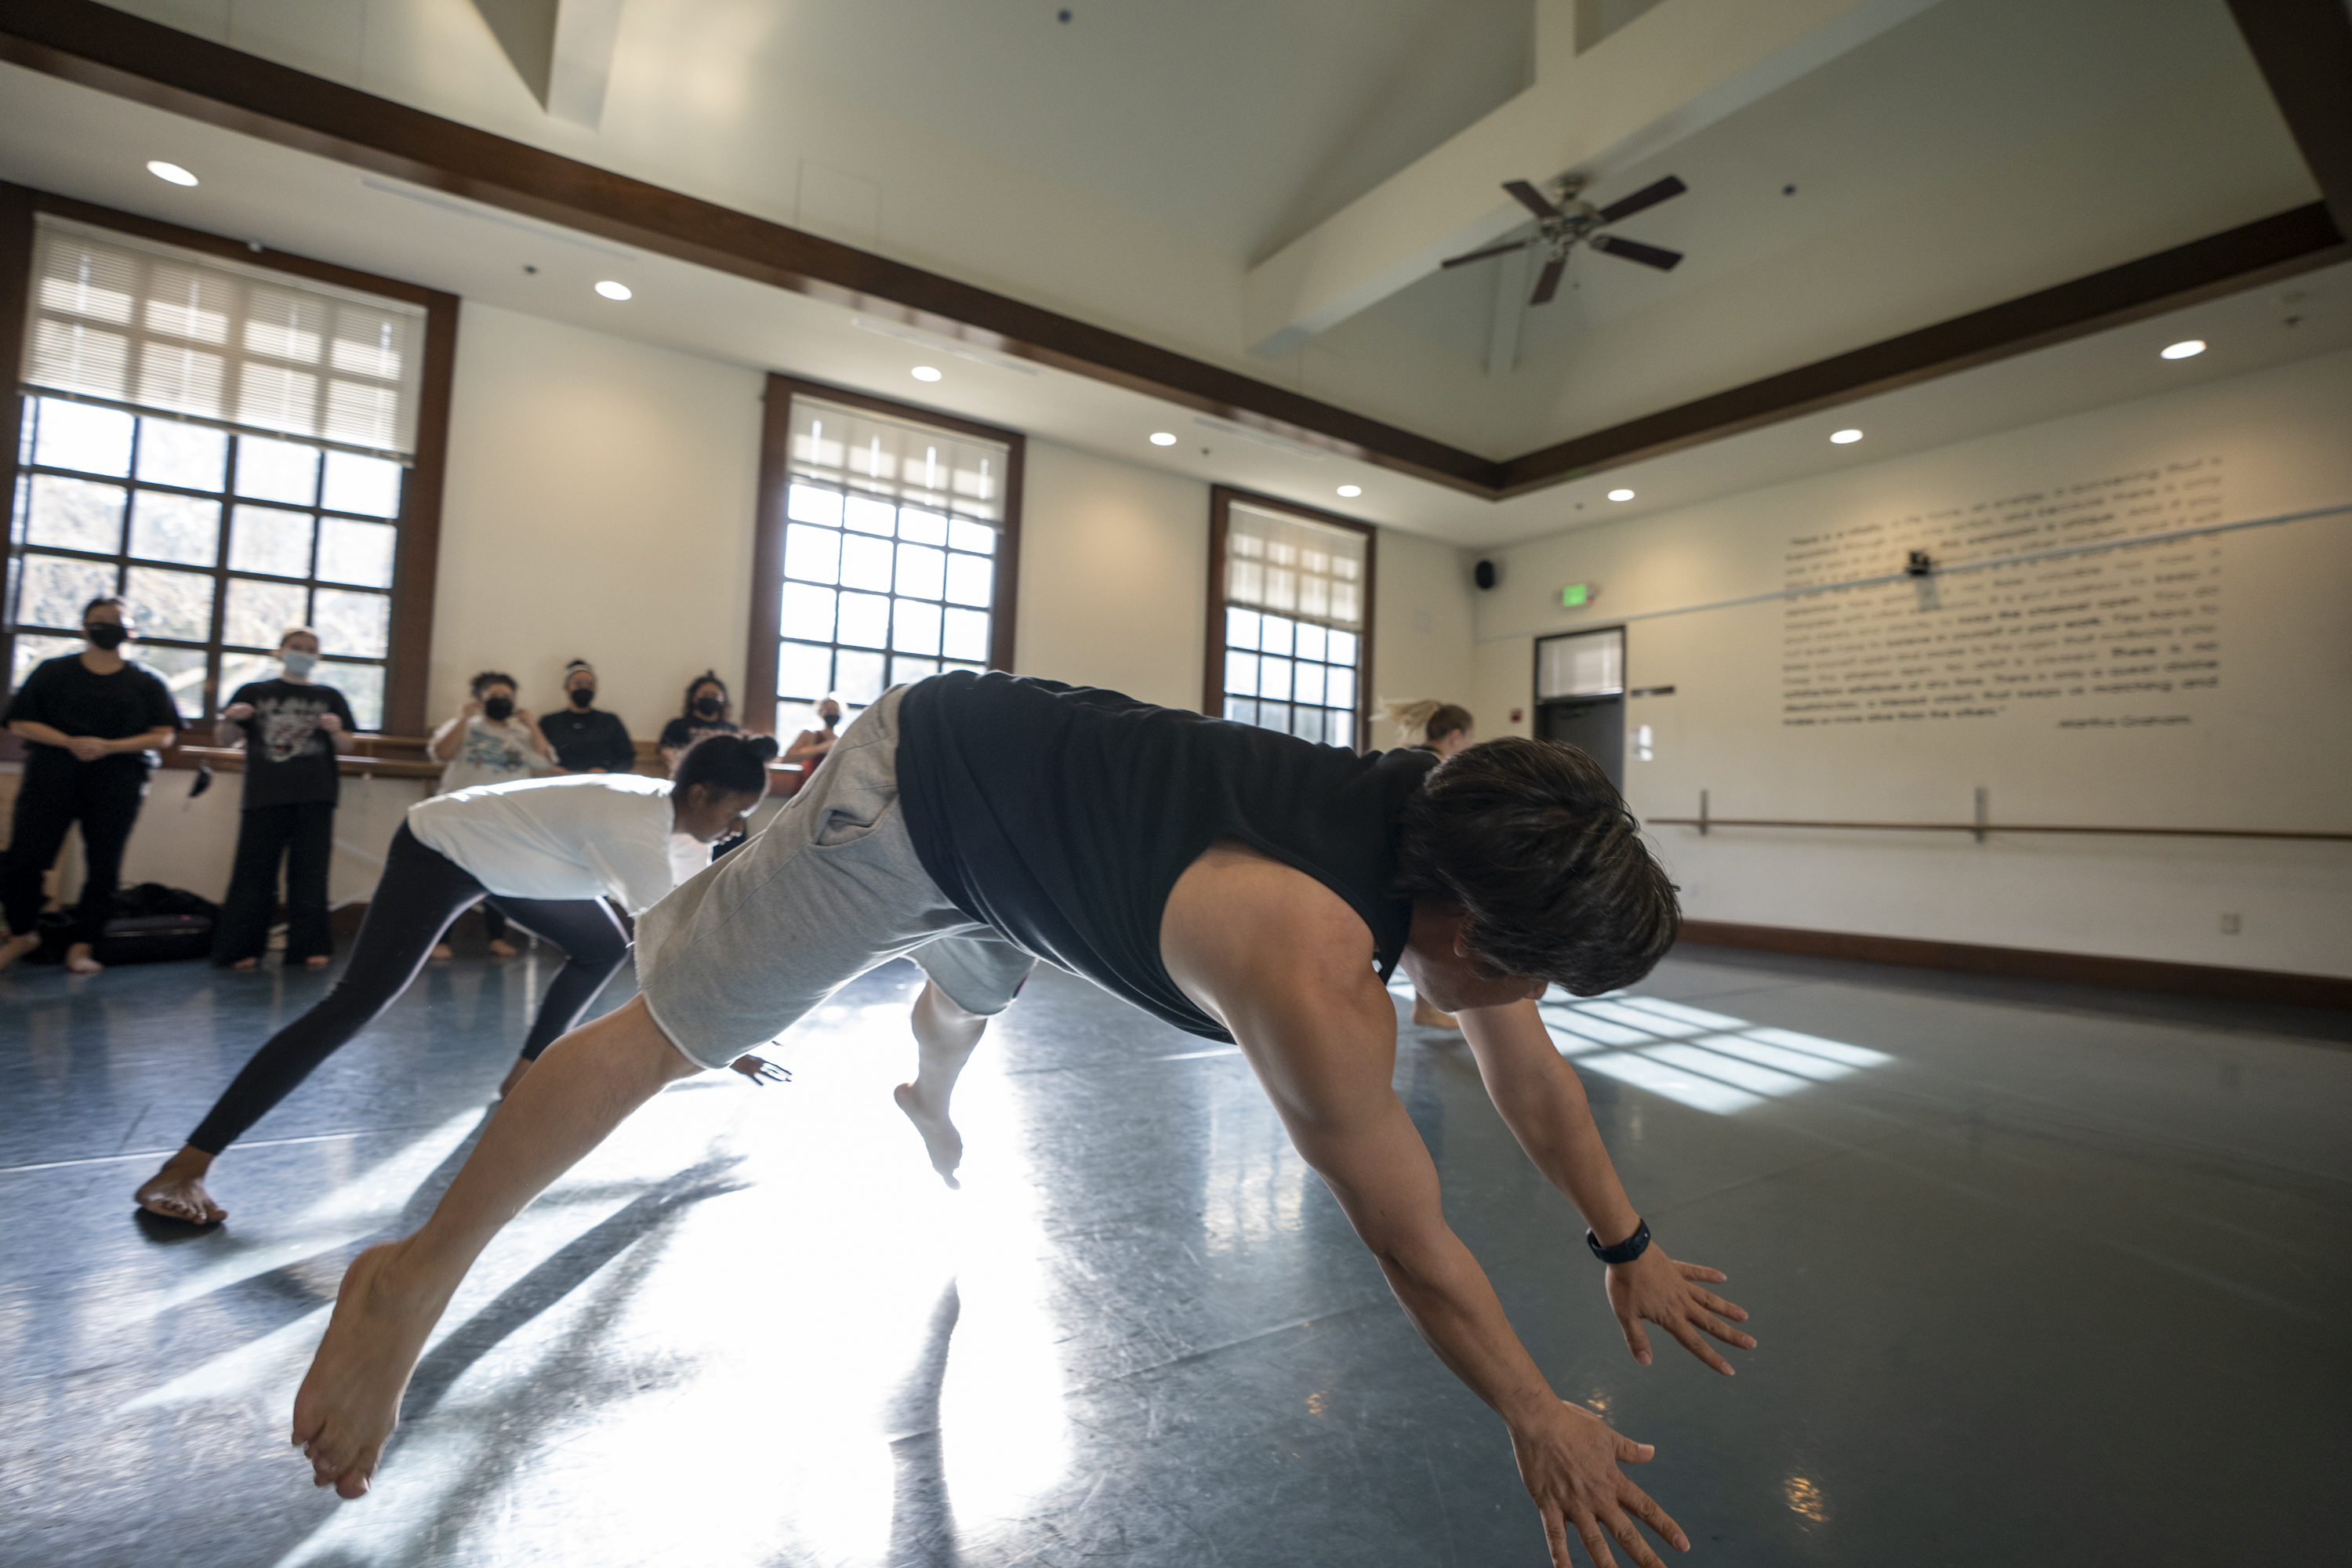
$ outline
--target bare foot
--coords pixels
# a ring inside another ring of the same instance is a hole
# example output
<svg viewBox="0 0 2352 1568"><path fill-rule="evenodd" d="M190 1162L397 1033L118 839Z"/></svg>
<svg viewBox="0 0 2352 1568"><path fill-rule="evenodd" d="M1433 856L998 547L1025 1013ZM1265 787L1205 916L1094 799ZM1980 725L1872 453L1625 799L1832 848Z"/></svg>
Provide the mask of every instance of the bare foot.
<svg viewBox="0 0 2352 1568"><path fill-rule="evenodd" d="M200 1151L184 1148L168 1161L157 1173L136 1191L135 1199L142 1208L163 1216L199 1225L215 1224L226 1219L228 1212L212 1200L202 1183L213 1158Z"/></svg>
<svg viewBox="0 0 2352 1568"><path fill-rule="evenodd" d="M65 966L70 973L87 974L100 973L105 967L92 957L92 945L88 943L75 943L68 947Z"/></svg>
<svg viewBox="0 0 2352 1568"><path fill-rule="evenodd" d="M1456 1017L1439 1009L1416 994L1412 1022L1418 1026L1458 1030L1461 1026Z"/></svg>
<svg viewBox="0 0 2352 1568"><path fill-rule="evenodd" d="M510 1095L533 1065L531 1059L519 1057L502 1080L498 1092L501 1099Z"/></svg>
<svg viewBox="0 0 2352 1568"><path fill-rule="evenodd" d="M231 966L235 971L250 972L257 968L258 962L257 958L248 957L236 962Z"/></svg>
<svg viewBox="0 0 2352 1568"><path fill-rule="evenodd" d="M429 955L434 961L447 962L454 958L454 951L448 943L436 943Z"/></svg>
<svg viewBox="0 0 2352 1568"><path fill-rule="evenodd" d="M964 1143L949 1117L930 1110L915 1083L898 1085L893 1091L895 1101L922 1136L932 1166L950 1188L960 1190L960 1182L955 1173L960 1165Z"/></svg>
<svg viewBox="0 0 2352 1568"><path fill-rule="evenodd" d="M0 942L0 970L5 970L19 958L33 952L39 944L39 937L35 931L9 937L5 942Z"/></svg>
<svg viewBox="0 0 2352 1568"><path fill-rule="evenodd" d="M313 1463L315 1486L333 1485L340 1496L354 1500L367 1492L384 1444L397 1426L400 1402L431 1327L446 1304L446 1295L405 1286L397 1277L397 1266L408 1243L405 1239L372 1247L359 1255L343 1279L329 1327L295 1400L291 1439Z"/></svg>
<svg viewBox="0 0 2352 1568"><path fill-rule="evenodd" d="M305 966L315 971L327 968L331 962L331 955L320 954L309 957L305 961Z"/></svg>
<svg viewBox="0 0 2352 1568"><path fill-rule="evenodd" d="M517 956L520 950L515 946L503 939L495 939L488 942L488 950L493 956L501 959L509 959Z"/></svg>

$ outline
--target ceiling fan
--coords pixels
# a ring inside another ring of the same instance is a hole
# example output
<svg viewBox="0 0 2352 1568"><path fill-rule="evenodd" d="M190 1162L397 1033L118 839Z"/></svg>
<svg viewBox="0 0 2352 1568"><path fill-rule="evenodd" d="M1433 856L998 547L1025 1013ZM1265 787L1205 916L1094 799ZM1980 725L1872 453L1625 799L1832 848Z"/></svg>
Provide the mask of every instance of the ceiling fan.
<svg viewBox="0 0 2352 1568"><path fill-rule="evenodd" d="M1565 175L1551 183L1559 194L1556 199L1523 179L1507 182L1502 186L1536 217L1538 227L1536 236L1480 249L1443 262L1446 269L1539 244L1545 247L1547 259L1529 300L1530 306L1545 304L1555 296L1572 246L1581 241L1591 249L1668 271L1684 258L1681 253L1596 231L1685 192L1687 188L1677 177L1669 175L1605 206L1596 207L1577 198L1585 182L1580 176Z"/></svg>

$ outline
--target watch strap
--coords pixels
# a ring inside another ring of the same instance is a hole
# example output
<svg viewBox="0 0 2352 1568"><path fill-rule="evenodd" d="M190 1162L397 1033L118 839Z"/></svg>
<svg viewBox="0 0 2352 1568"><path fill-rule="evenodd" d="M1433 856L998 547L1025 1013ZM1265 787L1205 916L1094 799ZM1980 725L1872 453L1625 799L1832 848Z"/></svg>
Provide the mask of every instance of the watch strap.
<svg viewBox="0 0 2352 1568"><path fill-rule="evenodd" d="M1608 1265L1630 1263L1639 1258L1647 1248L1651 1241L1651 1231L1645 1221L1637 1219L1636 1228L1630 1237L1612 1246L1603 1246L1593 1232L1588 1228L1586 1238L1590 1248L1597 1258Z"/></svg>

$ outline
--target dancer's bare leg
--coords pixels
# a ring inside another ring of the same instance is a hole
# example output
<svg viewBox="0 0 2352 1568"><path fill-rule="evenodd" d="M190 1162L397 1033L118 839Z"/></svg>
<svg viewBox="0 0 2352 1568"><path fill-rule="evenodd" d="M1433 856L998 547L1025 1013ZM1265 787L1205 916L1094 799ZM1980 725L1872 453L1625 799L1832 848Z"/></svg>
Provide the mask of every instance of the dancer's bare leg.
<svg viewBox="0 0 2352 1568"><path fill-rule="evenodd" d="M920 1051L918 1079L893 1090L897 1103L921 1134L933 1167L951 1189L961 1186L956 1174L962 1155L962 1142L950 1119L950 1106L956 1081L986 1029L988 1018L963 1011L933 984L927 982L912 1010L910 1023Z"/></svg>
<svg viewBox="0 0 2352 1568"><path fill-rule="evenodd" d="M40 939L37 933L30 931L7 938L5 942L0 942L0 970L4 970L19 958L32 952L38 947Z"/></svg>
<svg viewBox="0 0 2352 1568"><path fill-rule="evenodd" d="M87 974L100 973L105 966L94 959L92 943L73 943L68 948L64 964L70 973Z"/></svg>
<svg viewBox="0 0 2352 1568"><path fill-rule="evenodd" d="M212 1200L202 1183L215 1156L189 1144L171 1157L156 1174L138 1189L134 1197L141 1206L154 1214L199 1225L217 1223L227 1218L227 1211Z"/></svg>
<svg viewBox="0 0 2352 1568"><path fill-rule="evenodd" d="M671 1046L639 997L552 1043L499 1109L429 1219L413 1236L362 1252L345 1275L327 1332L296 1398L291 1438L313 1462L315 1485L333 1485L345 1499L363 1495L397 1419L401 1398L428 1334L475 1258L502 1226L637 1108L668 1083L699 1070Z"/></svg>

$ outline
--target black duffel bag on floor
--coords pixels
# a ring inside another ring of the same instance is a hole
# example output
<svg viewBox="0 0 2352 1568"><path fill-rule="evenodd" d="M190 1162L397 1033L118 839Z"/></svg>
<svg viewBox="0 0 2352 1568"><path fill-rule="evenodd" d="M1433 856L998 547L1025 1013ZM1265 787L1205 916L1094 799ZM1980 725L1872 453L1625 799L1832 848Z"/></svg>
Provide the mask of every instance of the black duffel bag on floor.
<svg viewBox="0 0 2352 1568"><path fill-rule="evenodd" d="M91 955L102 965L117 965L209 958L218 907L195 893L149 881L116 892L112 912ZM68 910L44 912L37 925L43 942L25 962L32 963L62 963L71 942L74 917Z"/></svg>

